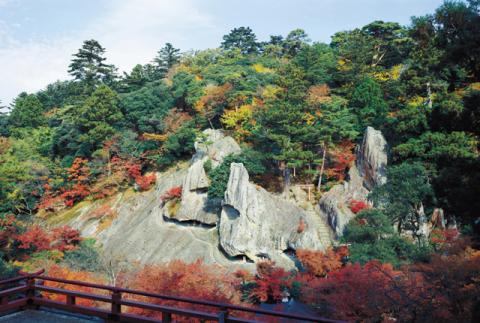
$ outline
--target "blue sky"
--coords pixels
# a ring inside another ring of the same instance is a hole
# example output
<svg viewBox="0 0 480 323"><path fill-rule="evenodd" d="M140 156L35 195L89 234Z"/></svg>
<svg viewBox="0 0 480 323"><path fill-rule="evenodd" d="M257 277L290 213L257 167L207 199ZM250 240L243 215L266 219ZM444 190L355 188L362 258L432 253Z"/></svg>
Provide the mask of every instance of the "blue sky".
<svg viewBox="0 0 480 323"><path fill-rule="evenodd" d="M394 21L407 25L411 17L433 12L444 1L440 0L238 0L0 0L0 99L5 106L20 92L24 90L31 92L44 88L47 84L56 80L68 78L67 69L71 56L81 45L84 39L96 38L107 50L108 61L123 70L129 70L137 63L146 63L154 57L157 50L167 41L184 50L217 47L226 33L236 26L250 26L262 41L272 34L286 34L297 27L305 29L313 41L329 42L331 35L337 31L357 28L375 20Z"/></svg>

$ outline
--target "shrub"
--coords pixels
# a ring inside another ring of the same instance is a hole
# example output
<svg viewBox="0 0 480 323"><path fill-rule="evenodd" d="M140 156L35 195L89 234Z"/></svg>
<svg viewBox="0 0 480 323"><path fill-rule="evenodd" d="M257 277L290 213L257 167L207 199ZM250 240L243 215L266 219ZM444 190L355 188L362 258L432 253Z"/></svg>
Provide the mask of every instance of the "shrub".
<svg viewBox="0 0 480 323"><path fill-rule="evenodd" d="M368 204L366 202L358 200L352 199L349 204L349 207L351 211L355 214L356 214L365 209L369 208Z"/></svg>
<svg viewBox="0 0 480 323"><path fill-rule="evenodd" d="M161 201L165 203L166 202L172 200L176 200L181 198L182 194L182 186L176 186L178 187L173 187L171 188L160 197Z"/></svg>

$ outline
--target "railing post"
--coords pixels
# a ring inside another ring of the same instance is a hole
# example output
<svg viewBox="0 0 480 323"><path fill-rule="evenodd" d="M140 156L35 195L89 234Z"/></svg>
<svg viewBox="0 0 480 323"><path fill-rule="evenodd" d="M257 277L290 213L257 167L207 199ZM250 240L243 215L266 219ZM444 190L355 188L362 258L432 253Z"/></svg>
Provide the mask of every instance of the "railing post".
<svg viewBox="0 0 480 323"><path fill-rule="evenodd" d="M29 275L26 282L28 288L26 292L27 302L27 308L32 308L34 307L35 287L35 278L33 275Z"/></svg>
<svg viewBox="0 0 480 323"><path fill-rule="evenodd" d="M113 321L120 321L121 309L121 292L115 289L112 293L111 300L112 301L111 308L111 315L110 320Z"/></svg>
<svg viewBox="0 0 480 323"><path fill-rule="evenodd" d="M72 295L67 295L66 302L67 305L74 306L76 305L76 297Z"/></svg>
<svg viewBox="0 0 480 323"><path fill-rule="evenodd" d="M172 317L171 313L163 312L162 313L162 323L171 323L172 321Z"/></svg>
<svg viewBox="0 0 480 323"><path fill-rule="evenodd" d="M221 311L219 314L219 323L224 323L228 322L228 309L223 307L222 306Z"/></svg>

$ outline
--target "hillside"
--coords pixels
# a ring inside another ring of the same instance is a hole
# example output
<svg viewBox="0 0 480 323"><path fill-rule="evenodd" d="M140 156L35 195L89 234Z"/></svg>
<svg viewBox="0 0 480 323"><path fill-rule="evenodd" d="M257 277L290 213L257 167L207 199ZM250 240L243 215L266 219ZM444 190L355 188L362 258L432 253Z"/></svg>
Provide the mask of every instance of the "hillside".
<svg viewBox="0 0 480 323"><path fill-rule="evenodd" d="M249 27L238 27L226 34L218 48L182 53L168 42L148 64L138 64L122 76L107 59L108 53L96 39L86 40L74 55L68 70L72 79L54 82L36 93L21 93L0 117L0 274L5 277L20 269L46 268L53 273L149 289L176 289L191 296L238 303L280 302L284 292L329 316L347 320L384 321L391 318L408 321L473 321L480 305L479 295L480 169L480 18L478 1L447 1L429 16L413 17L409 26L379 20L355 29L334 34L329 44L312 41L302 28L260 42ZM197 286L210 286L203 296ZM381 298L383 288L391 294ZM357 300L365 298L364 308ZM158 279L158 285L147 284Z"/></svg>

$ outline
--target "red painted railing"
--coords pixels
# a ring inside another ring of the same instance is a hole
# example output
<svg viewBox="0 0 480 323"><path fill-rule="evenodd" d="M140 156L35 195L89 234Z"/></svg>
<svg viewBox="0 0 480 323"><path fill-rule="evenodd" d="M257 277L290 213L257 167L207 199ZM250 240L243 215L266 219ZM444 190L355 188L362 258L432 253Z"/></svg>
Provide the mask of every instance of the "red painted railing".
<svg viewBox="0 0 480 323"><path fill-rule="evenodd" d="M276 319L281 322L341 322L325 318L300 315L219 303L152 293L111 286L94 284L86 282L68 280L51 277L43 275L43 270L36 273L27 274L23 273L18 277L0 281L0 288L7 288L0 291L0 314L10 311L42 307L51 308L98 317L108 321L121 322L160 322L171 323L173 315L205 321L243 323L269 321ZM199 305L212 308L212 312L199 311L132 300L129 295L143 296L159 300L168 300L193 305ZM96 294L44 286L44 281L56 282L69 285L87 287L104 291L108 294ZM159 320L122 311L122 307L139 308L161 313L162 320ZM82 306L77 304L77 299L87 299L107 303L108 307L100 307ZM66 301L62 302L42 297L42 293L65 295ZM238 316L254 315L254 319L245 319Z"/></svg>

